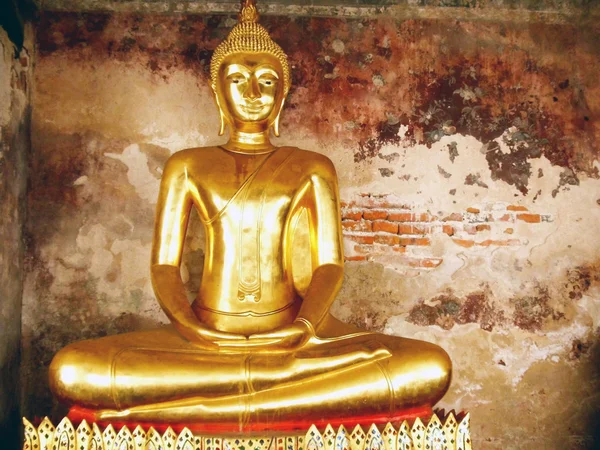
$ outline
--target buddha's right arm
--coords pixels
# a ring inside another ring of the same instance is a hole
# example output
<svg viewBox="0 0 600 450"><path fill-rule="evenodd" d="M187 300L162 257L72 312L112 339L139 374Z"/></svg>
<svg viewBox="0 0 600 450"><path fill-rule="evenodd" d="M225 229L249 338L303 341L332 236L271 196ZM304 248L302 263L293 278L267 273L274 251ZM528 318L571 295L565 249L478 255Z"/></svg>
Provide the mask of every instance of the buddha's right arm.
<svg viewBox="0 0 600 450"><path fill-rule="evenodd" d="M152 282L156 296L163 310L179 333L189 341L201 347L212 350L219 349L217 342L223 340L246 340L245 336L235 334L218 332L205 326L196 316L190 306L181 277L179 267L168 265L159 265L152 265L151 272Z"/></svg>
<svg viewBox="0 0 600 450"><path fill-rule="evenodd" d="M196 317L189 303L180 273L180 267L184 241L190 212L192 205L192 198L189 187L187 160L176 154L167 161L165 166L158 196L151 260L151 274L153 287L159 303L167 316L176 328L185 338L199 346L212 349L218 348L215 340L232 339L245 339L244 336L218 332L207 327Z"/></svg>

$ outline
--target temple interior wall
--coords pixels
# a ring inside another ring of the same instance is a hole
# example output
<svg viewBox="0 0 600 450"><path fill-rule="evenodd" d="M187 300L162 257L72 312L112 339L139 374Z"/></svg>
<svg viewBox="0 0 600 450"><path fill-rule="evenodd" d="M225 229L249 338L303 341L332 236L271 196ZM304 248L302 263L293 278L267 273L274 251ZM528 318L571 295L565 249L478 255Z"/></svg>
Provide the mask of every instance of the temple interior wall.
<svg viewBox="0 0 600 450"><path fill-rule="evenodd" d="M521 15L461 18L451 7L430 18L367 17L333 18L267 16L261 21L290 56L294 83L282 117L280 143L326 153L335 163L340 181L346 257L345 282L332 311L337 317L371 330L436 342L448 351L454 363L453 383L440 408L470 411L476 449L582 449L597 446L600 406L600 259L600 164L598 160L600 131L600 25L584 16L555 21ZM21 373L24 415L58 417L66 412L52 400L47 384L47 367L54 353L72 341L159 326L167 321L154 298L148 273L154 210L162 168L169 155L181 149L220 143L217 112L207 83L210 54L236 22L231 16L112 13L42 12L37 23L27 221L27 247L23 301ZM18 149L5 150L5 129L18 130L26 109L26 91L2 81L0 98L10 93L19 100L9 110L1 102L2 146L0 172L19 164ZM12 231L22 216L18 215L0 230L3 242L1 292L18 296L20 267L4 263L22 250ZM182 273L192 294L201 276L204 244L201 226L193 218ZM0 182L3 222L16 211L23 179L19 173ZM17 64L5 55L0 74ZM2 321L12 303L2 300Z"/></svg>
<svg viewBox="0 0 600 450"><path fill-rule="evenodd" d="M8 34L5 29L0 27L0 435L3 445L18 446L20 417L19 408L19 377L21 326L21 304L23 284L23 265L25 250L23 235L26 209L25 202L27 173L26 160L30 150L30 123L31 111L30 98L32 68L33 34L29 26L19 31L24 34L17 38Z"/></svg>

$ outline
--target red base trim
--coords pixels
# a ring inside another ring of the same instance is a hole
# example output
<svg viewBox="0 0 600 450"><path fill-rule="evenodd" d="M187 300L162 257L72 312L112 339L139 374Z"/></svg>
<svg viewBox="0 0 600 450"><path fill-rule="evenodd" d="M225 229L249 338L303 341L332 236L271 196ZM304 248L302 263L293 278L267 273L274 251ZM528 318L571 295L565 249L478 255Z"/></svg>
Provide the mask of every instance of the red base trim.
<svg viewBox="0 0 600 450"><path fill-rule="evenodd" d="M405 409L392 415L388 414L355 416L349 416L341 418L321 419L309 418L296 421L284 421L265 423L256 422L243 425L236 423L198 423L194 422L186 423L179 422L173 423L162 422L158 423L148 422L108 421L98 420L95 415L98 411L73 405L67 416L76 427L84 419L90 424L96 422L99 426L104 427L110 424L117 430L124 426L128 427L131 431L139 425L146 430L151 427L163 434L170 425L178 434L185 426L194 433L211 435L268 432L291 433L297 431L307 431L310 426L314 424L319 428L323 428L330 423L335 429L341 425L353 427L357 424L364 426L369 426L373 423L378 424L384 424L388 422L395 423L420 417L428 419L433 413L431 407L424 407Z"/></svg>

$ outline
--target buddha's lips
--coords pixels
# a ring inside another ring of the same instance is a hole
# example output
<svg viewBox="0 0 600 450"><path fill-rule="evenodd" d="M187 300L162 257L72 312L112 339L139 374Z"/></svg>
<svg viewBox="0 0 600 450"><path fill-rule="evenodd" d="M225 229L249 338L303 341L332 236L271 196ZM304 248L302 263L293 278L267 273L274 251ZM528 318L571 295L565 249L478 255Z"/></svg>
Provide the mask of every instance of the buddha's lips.
<svg viewBox="0 0 600 450"><path fill-rule="evenodd" d="M258 105L251 105L249 106L243 105L242 108L245 112L252 113L257 113L261 111L265 106L264 104L260 104Z"/></svg>
<svg viewBox="0 0 600 450"><path fill-rule="evenodd" d="M343 425L348 429L352 428L357 424L368 427L372 424L396 423L417 418L428 419L433 413L432 408L428 406L404 409L391 414L349 416L342 418L319 419L309 418L292 421L268 422L252 422L241 426L239 422L232 423L228 422L212 423L184 422L144 422L130 421L119 419L114 421L106 420L100 420L96 418L99 411L74 405L68 413L68 417L76 427L81 421L85 420L89 423L96 423L104 428L110 424L117 430L124 426L132 430L138 425L147 430L151 427L162 433L170 426L178 433L186 427L194 433L200 433L213 434L217 433L256 432L282 432L305 431L312 425L319 427L330 425L335 428Z"/></svg>

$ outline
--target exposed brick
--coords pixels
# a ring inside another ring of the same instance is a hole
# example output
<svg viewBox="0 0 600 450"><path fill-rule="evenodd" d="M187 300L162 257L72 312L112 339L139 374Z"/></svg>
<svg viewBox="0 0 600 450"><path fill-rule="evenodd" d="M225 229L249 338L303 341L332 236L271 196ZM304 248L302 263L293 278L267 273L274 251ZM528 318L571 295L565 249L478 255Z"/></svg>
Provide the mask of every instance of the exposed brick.
<svg viewBox="0 0 600 450"><path fill-rule="evenodd" d="M476 245L481 246L502 246L519 245L520 241L516 239L513 239L509 240L486 240L479 242L476 243Z"/></svg>
<svg viewBox="0 0 600 450"><path fill-rule="evenodd" d="M528 211L528 209L526 207L518 205L511 205L506 208L509 211Z"/></svg>
<svg viewBox="0 0 600 450"><path fill-rule="evenodd" d="M475 242L471 240L457 239L453 239L454 242L459 245L466 248L469 248L476 244L475 243Z"/></svg>
<svg viewBox="0 0 600 450"><path fill-rule="evenodd" d="M388 220L399 222L427 222L432 219L431 215L427 213L422 213L400 212L391 212L388 216Z"/></svg>
<svg viewBox="0 0 600 450"><path fill-rule="evenodd" d="M453 213L443 218L442 221L462 221L463 219L463 218L462 214L458 213Z"/></svg>
<svg viewBox="0 0 600 450"><path fill-rule="evenodd" d="M430 230L426 227L417 225L401 224L400 223L398 230L398 234L421 234L419 235L427 234Z"/></svg>
<svg viewBox="0 0 600 450"><path fill-rule="evenodd" d="M398 245L400 241L400 237L396 235L388 234L383 234L379 235L375 235L375 243L391 246Z"/></svg>
<svg viewBox="0 0 600 450"><path fill-rule="evenodd" d="M508 228L504 230L504 233L507 234L512 234L514 233L514 229L512 228Z"/></svg>
<svg viewBox="0 0 600 450"><path fill-rule="evenodd" d="M540 223L541 221L541 217L539 214L523 213L517 215L517 219L522 220L528 223Z"/></svg>
<svg viewBox="0 0 600 450"><path fill-rule="evenodd" d="M405 246L411 245L418 246L425 246L430 245L430 239L428 238L415 238L401 237L399 240L400 245Z"/></svg>
<svg viewBox="0 0 600 450"><path fill-rule="evenodd" d="M389 221L404 222L412 222L413 220L414 215L415 214L411 213L401 212L403 213L390 213L388 217Z"/></svg>
<svg viewBox="0 0 600 450"><path fill-rule="evenodd" d="M422 259L414 259L408 260L408 262L409 266L413 267L430 268L435 268L439 266L443 261L441 258L424 258Z"/></svg>
<svg viewBox="0 0 600 450"><path fill-rule="evenodd" d="M360 220L362 217L362 212L361 210L349 209L342 209L342 219L356 220Z"/></svg>
<svg viewBox="0 0 600 450"><path fill-rule="evenodd" d="M374 245L370 244L358 244L354 246L354 251L358 253L365 254L369 254L374 253L375 249Z"/></svg>
<svg viewBox="0 0 600 450"><path fill-rule="evenodd" d="M513 216L510 214L505 214L497 219L500 221L508 222L513 221Z"/></svg>
<svg viewBox="0 0 600 450"><path fill-rule="evenodd" d="M374 240L374 236L373 235L363 234L357 234L349 233L344 235L344 236L353 241L360 244L373 244Z"/></svg>
<svg viewBox="0 0 600 450"><path fill-rule="evenodd" d="M490 225L486 224L479 224L478 226L477 224L475 228L477 232L486 231L492 230L491 229Z"/></svg>
<svg viewBox="0 0 600 450"><path fill-rule="evenodd" d="M363 218L369 220L377 220L386 219L388 216L388 212L383 210L364 210L363 213Z"/></svg>
<svg viewBox="0 0 600 450"><path fill-rule="evenodd" d="M366 256L362 255L358 255L354 256L351 256L345 257L345 260L348 261L366 261Z"/></svg>
<svg viewBox="0 0 600 450"><path fill-rule="evenodd" d="M443 233L447 234L448 236L452 236L455 234L455 230L453 226L451 225L443 225L442 229Z"/></svg>
<svg viewBox="0 0 600 450"><path fill-rule="evenodd" d="M480 213L480 210L476 208L470 207L465 210L469 213L477 214Z"/></svg>
<svg viewBox="0 0 600 450"><path fill-rule="evenodd" d="M372 230L371 222L363 220L342 220L342 226L345 230L356 231L363 231L368 232Z"/></svg>
<svg viewBox="0 0 600 450"><path fill-rule="evenodd" d="M475 235L477 232L476 227L472 225L467 225L464 227L464 231L470 235Z"/></svg>
<svg viewBox="0 0 600 450"><path fill-rule="evenodd" d="M392 247L393 252L404 253L406 252L406 247L399 246L396 246Z"/></svg>
<svg viewBox="0 0 600 450"><path fill-rule="evenodd" d="M374 221L372 227L373 231L377 232L381 231L389 233L396 234L398 233L398 224L393 222L380 220L381 221Z"/></svg>

